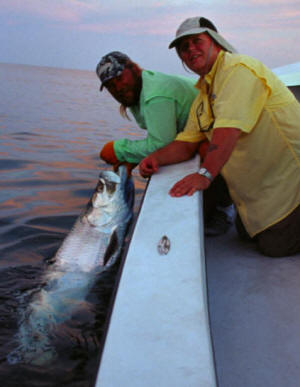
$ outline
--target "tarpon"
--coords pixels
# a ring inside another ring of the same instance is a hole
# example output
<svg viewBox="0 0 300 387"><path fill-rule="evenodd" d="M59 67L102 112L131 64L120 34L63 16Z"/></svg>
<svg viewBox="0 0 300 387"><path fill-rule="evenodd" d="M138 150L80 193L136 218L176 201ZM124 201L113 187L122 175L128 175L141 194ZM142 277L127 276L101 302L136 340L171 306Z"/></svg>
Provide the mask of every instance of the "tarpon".
<svg viewBox="0 0 300 387"><path fill-rule="evenodd" d="M34 294L29 305L21 314L21 322L16 336L17 346L6 358L11 365L20 362L36 364L41 364L51 360L55 354L55 350L51 344L51 337L57 325L69 319L84 301L97 276L106 268L114 264L120 255L130 220L132 220L134 196L134 187L132 179L128 177L126 167L120 166L118 173L103 170L100 174L99 180L94 192L86 208L77 220L54 257L54 263L50 265L44 277L44 286Z"/></svg>

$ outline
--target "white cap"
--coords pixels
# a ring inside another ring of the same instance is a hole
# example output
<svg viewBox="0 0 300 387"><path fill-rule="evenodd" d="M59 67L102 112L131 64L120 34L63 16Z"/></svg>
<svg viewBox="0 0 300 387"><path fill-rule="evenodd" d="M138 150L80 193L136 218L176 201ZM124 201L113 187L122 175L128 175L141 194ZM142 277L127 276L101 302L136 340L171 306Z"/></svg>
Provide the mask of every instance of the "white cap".
<svg viewBox="0 0 300 387"><path fill-rule="evenodd" d="M220 45L225 50L233 53L237 51L230 45L218 32L216 28L212 22L207 19L203 17L197 17L189 18L184 21L179 27L176 32L176 38L170 43L169 48L175 47L180 39L185 36L201 34L202 33L208 33L214 41Z"/></svg>

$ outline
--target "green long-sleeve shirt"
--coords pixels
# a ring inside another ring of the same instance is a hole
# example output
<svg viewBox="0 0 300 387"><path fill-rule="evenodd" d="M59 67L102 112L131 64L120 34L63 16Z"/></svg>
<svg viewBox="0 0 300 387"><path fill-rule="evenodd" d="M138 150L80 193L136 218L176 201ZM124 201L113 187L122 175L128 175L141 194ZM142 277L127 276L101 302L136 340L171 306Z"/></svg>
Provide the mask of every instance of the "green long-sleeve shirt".
<svg viewBox="0 0 300 387"><path fill-rule="evenodd" d="M130 108L130 110L140 128L147 130L147 138L140 140L119 139L114 142L114 150L118 160L134 163L138 163L149 154L173 141L178 133L184 129L192 102L198 93L198 91L194 86L195 80L180 76L169 75L157 72L142 70L142 87L139 104Z"/></svg>

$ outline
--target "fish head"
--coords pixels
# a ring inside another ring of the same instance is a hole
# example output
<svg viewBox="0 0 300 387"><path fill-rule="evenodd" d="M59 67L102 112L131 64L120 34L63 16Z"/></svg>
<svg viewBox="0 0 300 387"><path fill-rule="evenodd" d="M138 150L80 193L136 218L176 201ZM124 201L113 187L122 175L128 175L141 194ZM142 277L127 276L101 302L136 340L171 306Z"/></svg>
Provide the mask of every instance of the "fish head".
<svg viewBox="0 0 300 387"><path fill-rule="evenodd" d="M132 179L128 174L126 166L121 165L116 172L112 171L101 171L99 176L99 180L92 198L93 207L97 208L101 207L106 206L113 201L115 201L119 203L124 202L132 209L134 198L134 187Z"/></svg>
<svg viewBox="0 0 300 387"><path fill-rule="evenodd" d="M131 176L128 176L127 168L121 165L117 172L109 171L101 171L97 185L84 215L89 224L97 227L104 224L110 223L114 218L115 221L128 218L131 218L133 209L134 199L134 185Z"/></svg>
<svg viewBox="0 0 300 387"><path fill-rule="evenodd" d="M98 208L106 206L113 201L116 194L119 190L119 185L120 187L121 180L120 176L116 173L112 171L102 171L100 174L99 179L92 198L92 205L94 208Z"/></svg>

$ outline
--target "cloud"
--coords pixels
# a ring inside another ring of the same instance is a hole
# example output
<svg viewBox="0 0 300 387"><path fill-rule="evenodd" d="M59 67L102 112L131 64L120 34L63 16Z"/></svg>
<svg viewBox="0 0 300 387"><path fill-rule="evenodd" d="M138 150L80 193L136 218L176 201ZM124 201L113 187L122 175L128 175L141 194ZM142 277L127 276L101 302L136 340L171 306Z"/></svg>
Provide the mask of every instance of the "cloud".
<svg viewBox="0 0 300 387"><path fill-rule="evenodd" d="M241 52L254 56L261 60L267 59L268 64L278 66L288 61L296 61L300 59L298 52L295 48L293 40L297 40L300 32L300 0L248 0L244 2L239 0L113 0L106 1L102 0L0 0L0 38L10 34L10 43L4 60L10 61L8 52L15 56L21 39L33 53L37 51L41 56L45 56L54 40L53 36L58 37L61 52L67 53L72 50L76 52L83 51L89 46L90 53L99 42L109 50L111 46L119 46L125 50L129 49L148 60L154 60L148 52L150 47L158 50L160 56L167 55L163 50L174 36L179 25L185 18L202 15L212 20L224 37ZM51 60L60 62L61 54L55 59L56 52L53 52ZM41 48L37 43L39 36L43 36ZM70 60L72 66L74 59L74 55ZM81 59L85 64L86 58Z"/></svg>
<svg viewBox="0 0 300 387"><path fill-rule="evenodd" d="M1 11L20 13L25 13L33 16L40 17L52 20L68 22L79 22L83 16L99 8L99 2L94 1L66 0L54 0L50 1L42 0L28 0L24 1L16 0L0 0Z"/></svg>
<svg viewBox="0 0 300 387"><path fill-rule="evenodd" d="M150 16L154 14L158 15L158 10L168 18L177 13L179 17L182 10L189 11L194 14L198 14L199 6L203 5L207 8L221 4L221 0L212 0L208 1L204 0L166 0L162 1L156 0L148 0L142 3L141 0L110 0L108 1L94 0L18 0L0 0L0 7L1 11L13 12L31 15L36 17L40 17L54 21L61 21L73 23L79 22L87 19L104 16L108 16L113 18L114 15L123 15L123 17L130 19L140 15ZM161 24L169 20L166 18Z"/></svg>
<svg viewBox="0 0 300 387"><path fill-rule="evenodd" d="M82 30L106 33L111 33L127 35L152 35L156 36L158 35L167 36L174 33L178 25L178 21L180 19L173 16L166 18L160 15L153 15L149 18L143 17L133 17L130 19L123 18L124 15L119 17L116 15L108 19L102 16L100 21L96 23L82 23L78 25L78 28Z"/></svg>

